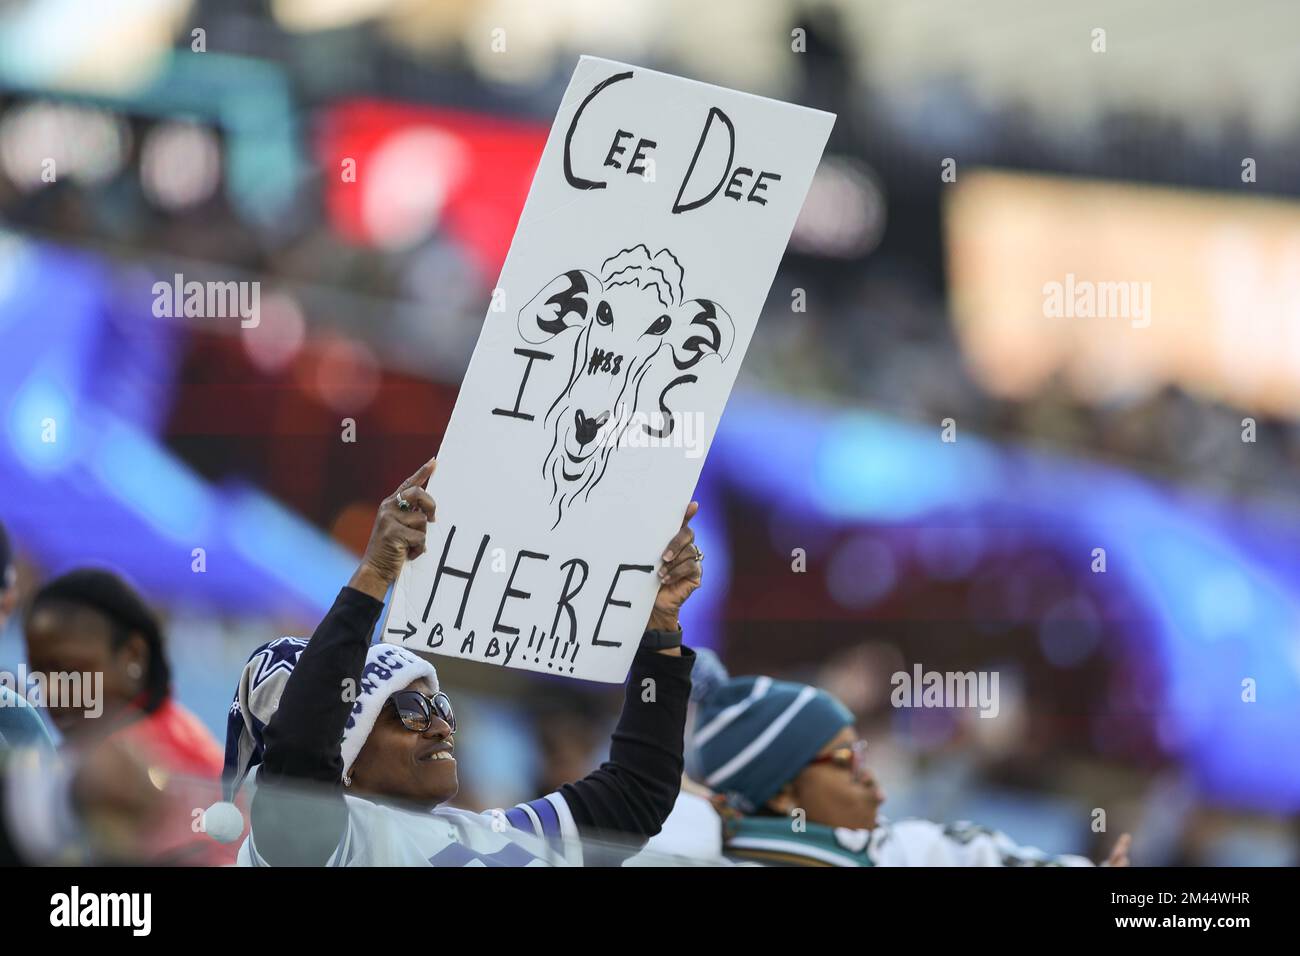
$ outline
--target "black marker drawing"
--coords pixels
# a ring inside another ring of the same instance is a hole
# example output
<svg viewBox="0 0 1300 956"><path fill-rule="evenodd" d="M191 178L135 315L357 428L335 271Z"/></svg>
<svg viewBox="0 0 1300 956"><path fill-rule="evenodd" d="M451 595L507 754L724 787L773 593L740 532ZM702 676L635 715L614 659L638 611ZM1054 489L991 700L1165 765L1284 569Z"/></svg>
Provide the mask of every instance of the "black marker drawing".
<svg viewBox="0 0 1300 956"><path fill-rule="evenodd" d="M417 629L415 624L408 620L406 624L405 628L387 628L386 633L399 635L399 641L404 642L414 635Z"/></svg>
<svg viewBox="0 0 1300 956"><path fill-rule="evenodd" d="M581 494L586 499L602 479L613 453L628 428L639 427L652 439L665 439L677 427L668 393L695 382L710 365L699 366L703 360L716 355L719 366L729 355L736 334L731 318L716 301L683 298L684 269L667 248L653 255L640 243L605 260L597 275L576 268L550 281L519 313L518 326L523 339L534 346L570 333L573 338L572 363L567 381L542 421L553 437L541 470L552 486L551 503L556 505L555 527ZM642 380L653 369L670 363L676 373L656 395L641 395Z"/></svg>

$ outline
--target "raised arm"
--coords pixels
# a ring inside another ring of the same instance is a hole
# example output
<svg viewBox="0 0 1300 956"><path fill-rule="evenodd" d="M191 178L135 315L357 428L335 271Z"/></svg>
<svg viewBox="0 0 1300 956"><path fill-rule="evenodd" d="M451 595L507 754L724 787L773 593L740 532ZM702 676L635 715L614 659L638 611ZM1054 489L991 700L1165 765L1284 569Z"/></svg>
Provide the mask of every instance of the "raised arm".
<svg viewBox="0 0 1300 956"><path fill-rule="evenodd" d="M702 566L689 523L699 507L693 502L687 510L681 529L662 554L661 583L641 649L636 653L627 683L622 714L611 739L610 759L587 777L560 789L583 836L615 836L638 847L659 831L677 799L684 764L683 740L694 652L680 645L681 631L677 615L683 603L702 581Z"/></svg>
<svg viewBox="0 0 1300 956"><path fill-rule="evenodd" d="M346 830L347 812L343 801L341 739L352 704L343 692L347 680L356 688L362 677L370 641L387 589L405 562L424 551L426 522L434 519L434 504L422 487L435 467L431 460L401 486L400 492L414 507L404 512L395 505L397 492L381 504L364 557L307 644L285 686L278 708L264 731L265 752L252 807L252 834L258 857L274 865L318 865L327 862Z"/></svg>

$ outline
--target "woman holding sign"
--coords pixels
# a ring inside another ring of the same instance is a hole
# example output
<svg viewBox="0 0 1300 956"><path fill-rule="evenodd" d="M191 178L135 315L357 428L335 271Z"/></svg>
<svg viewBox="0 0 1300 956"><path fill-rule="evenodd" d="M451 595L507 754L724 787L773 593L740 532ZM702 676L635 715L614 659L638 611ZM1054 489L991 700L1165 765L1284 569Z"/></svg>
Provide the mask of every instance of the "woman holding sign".
<svg viewBox="0 0 1300 956"><path fill-rule="evenodd" d="M623 712L611 741L610 760L583 779L509 810L476 814L440 807L458 793L454 709L431 664L399 645L369 643L387 591L404 564L424 551L427 524L435 519L435 504L423 487L436 466L431 460L381 504L363 560L309 642L285 637L258 648L245 667L231 712L227 742L227 785L232 794L252 769L258 768L251 834L239 853L244 865L538 865L581 862L580 837L617 836L637 847L658 831L676 801L683 765L683 737L694 652L682 646L677 610L701 582L700 554L688 523L698 507L692 504L679 531L664 551L660 590L628 680ZM237 832L229 805L208 812L208 833ZM418 815L402 812L402 807L427 811Z"/></svg>

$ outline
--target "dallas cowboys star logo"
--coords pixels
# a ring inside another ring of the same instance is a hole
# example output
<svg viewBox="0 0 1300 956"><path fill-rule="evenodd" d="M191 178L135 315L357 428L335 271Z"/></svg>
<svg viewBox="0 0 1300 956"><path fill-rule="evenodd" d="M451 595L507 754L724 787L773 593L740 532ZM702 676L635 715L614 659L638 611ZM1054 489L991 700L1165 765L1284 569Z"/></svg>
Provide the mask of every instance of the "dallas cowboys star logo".
<svg viewBox="0 0 1300 956"><path fill-rule="evenodd" d="M278 671L283 671L287 674L292 672L299 656L308 643L305 639L285 636L270 642L254 657L258 662L252 678L252 689L256 689L262 683Z"/></svg>

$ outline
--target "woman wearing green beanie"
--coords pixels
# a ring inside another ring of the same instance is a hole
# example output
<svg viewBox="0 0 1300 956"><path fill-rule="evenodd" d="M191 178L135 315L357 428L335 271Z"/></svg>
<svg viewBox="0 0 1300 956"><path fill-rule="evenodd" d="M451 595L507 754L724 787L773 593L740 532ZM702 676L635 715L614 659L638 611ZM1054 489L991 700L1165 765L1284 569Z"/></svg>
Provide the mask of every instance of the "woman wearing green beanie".
<svg viewBox="0 0 1300 956"><path fill-rule="evenodd" d="M697 846L720 845L723 858L734 863L807 866L1086 866L1092 862L1080 856L1050 854L1017 845L1002 833L964 822L945 825L923 820L887 821L878 814L886 795L866 762L866 743L858 739L851 711L822 688L765 677L730 678L716 657L703 651L698 655L692 696L697 706L694 728L687 740L687 769L693 779L709 789L721 835L700 833L699 796L684 787L680 802L692 803L690 810L681 806L681 820L693 815ZM1128 834L1122 835L1105 865L1127 865ZM665 841L674 839L672 816L665 824Z"/></svg>

